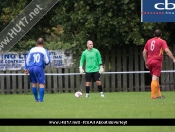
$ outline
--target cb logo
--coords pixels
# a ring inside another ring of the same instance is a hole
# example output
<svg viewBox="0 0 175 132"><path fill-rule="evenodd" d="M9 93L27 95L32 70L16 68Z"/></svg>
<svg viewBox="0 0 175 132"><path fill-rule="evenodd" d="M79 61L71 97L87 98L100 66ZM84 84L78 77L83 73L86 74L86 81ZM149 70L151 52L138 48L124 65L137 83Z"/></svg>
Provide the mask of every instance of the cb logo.
<svg viewBox="0 0 175 132"><path fill-rule="evenodd" d="M158 10L171 10L175 9L175 3L168 3L168 0L164 0L166 1L163 3L157 3L153 6Z"/></svg>

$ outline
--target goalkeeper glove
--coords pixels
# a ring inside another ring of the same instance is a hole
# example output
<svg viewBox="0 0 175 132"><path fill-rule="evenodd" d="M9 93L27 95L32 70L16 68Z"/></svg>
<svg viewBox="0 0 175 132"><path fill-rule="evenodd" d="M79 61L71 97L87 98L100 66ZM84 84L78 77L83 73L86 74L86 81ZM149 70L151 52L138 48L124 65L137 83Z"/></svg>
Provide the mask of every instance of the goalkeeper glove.
<svg viewBox="0 0 175 132"><path fill-rule="evenodd" d="M83 74L84 72L83 68L80 66L79 69L80 73Z"/></svg>
<svg viewBox="0 0 175 132"><path fill-rule="evenodd" d="M104 69L102 65L101 64L99 72L100 74L104 72Z"/></svg>

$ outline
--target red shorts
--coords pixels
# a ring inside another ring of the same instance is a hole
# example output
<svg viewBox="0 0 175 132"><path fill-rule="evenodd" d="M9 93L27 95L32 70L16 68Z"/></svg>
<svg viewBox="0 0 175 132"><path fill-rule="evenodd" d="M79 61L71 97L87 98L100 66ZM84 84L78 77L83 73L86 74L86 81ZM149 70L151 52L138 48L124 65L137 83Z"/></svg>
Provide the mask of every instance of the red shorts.
<svg viewBox="0 0 175 132"><path fill-rule="evenodd" d="M150 72L151 76L154 75L159 77L161 73L162 67L162 62L161 61L153 60L152 61L147 63L148 68Z"/></svg>

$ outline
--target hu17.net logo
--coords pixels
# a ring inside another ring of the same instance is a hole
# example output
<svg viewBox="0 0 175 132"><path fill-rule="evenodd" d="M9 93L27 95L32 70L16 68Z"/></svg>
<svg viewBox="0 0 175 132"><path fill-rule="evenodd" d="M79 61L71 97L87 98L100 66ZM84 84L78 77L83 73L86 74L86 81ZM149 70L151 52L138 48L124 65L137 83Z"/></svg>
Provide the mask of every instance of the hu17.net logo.
<svg viewBox="0 0 175 132"><path fill-rule="evenodd" d="M175 0L141 0L141 22L175 22Z"/></svg>

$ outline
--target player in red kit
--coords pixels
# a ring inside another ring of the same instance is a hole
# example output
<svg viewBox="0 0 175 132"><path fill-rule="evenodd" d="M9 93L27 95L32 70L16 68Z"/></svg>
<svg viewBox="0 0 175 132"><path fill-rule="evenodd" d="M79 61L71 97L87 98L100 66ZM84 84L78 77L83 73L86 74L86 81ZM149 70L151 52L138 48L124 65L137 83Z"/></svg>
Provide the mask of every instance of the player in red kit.
<svg viewBox="0 0 175 132"><path fill-rule="evenodd" d="M151 98L153 99L160 98L164 98L164 96L162 96L160 90L159 79L161 72L162 68L163 56L163 51L167 52L166 53L173 61L175 64L175 59L172 53L169 49L165 40L161 39L162 34L161 31L162 30L156 29L154 33L154 38L149 39L145 45L143 52L143 56L145 63L146 68L149 69L150 73L152 77L151 88ZM154 94L157 93L157 96Z"/></svg>

